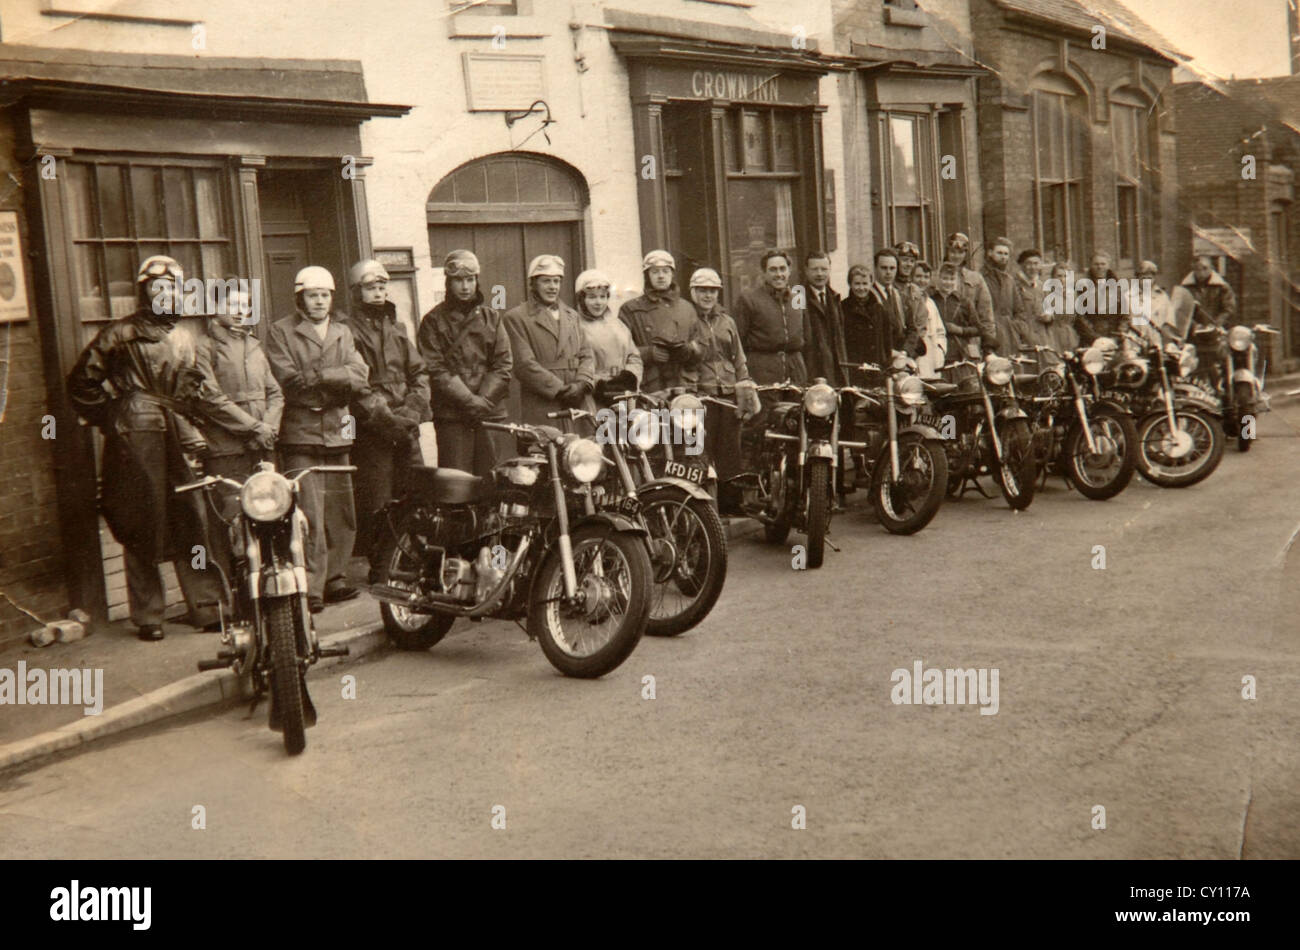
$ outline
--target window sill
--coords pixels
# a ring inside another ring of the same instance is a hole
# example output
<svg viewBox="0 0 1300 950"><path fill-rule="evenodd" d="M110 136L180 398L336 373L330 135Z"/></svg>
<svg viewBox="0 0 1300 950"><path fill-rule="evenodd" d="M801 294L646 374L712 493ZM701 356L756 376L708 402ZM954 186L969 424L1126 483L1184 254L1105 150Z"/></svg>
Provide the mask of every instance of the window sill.
<svg viewBox="0 0 1300 950"><path fill-rule="evenodd" d="M503 28L506 41L544 38L550 35L550 31L540 17L510 16L493 17L483 16L452 16L447 18L449 37L455 39L493 39Z"/></svg>
<svg viewBox="0 0 1300 950"><path fill-rule="evenodd" d="M190 26L204 21L199 4L185 0L95 0L42 0L40 13L45 16L56 17L70 17L131 23L177 26Z"/></svg>

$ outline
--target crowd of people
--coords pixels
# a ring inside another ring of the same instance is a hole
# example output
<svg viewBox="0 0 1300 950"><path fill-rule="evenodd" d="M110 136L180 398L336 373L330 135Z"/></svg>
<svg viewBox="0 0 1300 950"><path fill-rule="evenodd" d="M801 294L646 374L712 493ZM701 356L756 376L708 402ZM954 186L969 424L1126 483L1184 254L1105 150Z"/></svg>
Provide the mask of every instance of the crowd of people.
<svg viewBox="0 0 1300 950"><path fill-rule="evenodd" d="M102 509L123 550L131 618L143 640L161 640L165 597L158 565L173 560L194 625L214 629L220 581L193 556L197 539L224 570L232 563L229 538L221 523L238 511L236 492L224 489L211 506L171 490L204 471L241 481L266 459L288 473L318 464L355 465L356 472L311 473L302 480L299 502L310 524L306 557L311 611L358 596L345 573L352 555L375 558L383 506L403 492L410 468L419 462L418 427L433 421L440 466L486 475L509 448L480 423L514 417L526 423L557 425L556 410L604 406L615 393L681 388L734 401L737 410L710 414L705 447L722 483L743 471L743 434L761 427L764 403L757 386L822 378L839 387L851 381L845 364L888 365L895 353L906 353L928 377L953 360L1017 354L1032 346L1068 351L1131 325L1185 339L1188 327L1157 282L1159 266L1144 260L1137 275L1152 280L1152 294L1138 316L1124 299L1114 313L1056 305L1045 281L1074 279L1070 264L1045 267L1043 254L995 239L980 270L970 268L971 241L964 233L949 235L943 261L934 267L910 240L849 268L847 294L830 288L831 258L815 250L801 260L802 284L793 287L791 255L772 249L759 260L760 282L724 308L720 273L701 266L682 283L672 254L654 249L643 257L643 293L612 310L613 281L599 270L584 270L574 281L576 310L564 302L565 261L543 253L527 267L527 299L503 313L485 304L479 260L470 250L453 250L445 260L446 298L421 318L414 343L399 322L382 263L359 261L349 271L347 308L339 308L333 276L325 267L307 266L295 278L295 312L273 323L263 347L248 320L249 302L231 294L198 340L178 325L184 274L175 259L153 255L139 266L137 309L101 331L83 352L66 383L73 408L104 434ZM1181 284L1197 303L1197 319L1231 325L1237 305L1227 284L1203 257ZM1114 280L1107 254L1097 252L1080 280Z"/></svg>

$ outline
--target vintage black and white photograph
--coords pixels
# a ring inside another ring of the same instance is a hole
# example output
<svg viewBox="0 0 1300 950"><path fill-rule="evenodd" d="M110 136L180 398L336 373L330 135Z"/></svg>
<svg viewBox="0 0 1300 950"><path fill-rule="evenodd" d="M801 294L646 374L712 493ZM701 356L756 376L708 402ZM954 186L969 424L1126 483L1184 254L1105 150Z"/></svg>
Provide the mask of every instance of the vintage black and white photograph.
<svg viewBox="0 0 1300 950"><path fill-rule="evenodd" d="M1300 8L1292 0L73 0L0 1L0 859L1268 859L1300 857L1300 549L1300 207ZM1251 917L1228 873L1177 897L1178 911L1223 928ZM94 920L113 909L74 881L51 899L51 919ZM1135 893L1098 913L1139 913L1162 881L1133 879Z"/></svg>

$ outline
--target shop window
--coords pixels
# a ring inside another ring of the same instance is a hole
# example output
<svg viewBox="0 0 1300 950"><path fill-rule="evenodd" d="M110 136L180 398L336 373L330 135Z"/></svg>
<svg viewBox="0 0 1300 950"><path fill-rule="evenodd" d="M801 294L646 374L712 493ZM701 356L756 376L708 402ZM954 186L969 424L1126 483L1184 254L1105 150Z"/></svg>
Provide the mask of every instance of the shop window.
<svg viewBox="0 0 1300 950"><path fill-rule="evenodd" d="M777 109L755 109L746 107L731 110L724 125L724 148L727 158L726 202L730 255L729 272L732 283L741 290L754 286L759 278L759 262L764 251L775 247L790 254L792 262L797 261L798 227L801 166L797 117L792 111Z"/></svg>
<svg viewBox="0 0 1300 950"><path fill-rule="evenodd" d="M1035 166L1033 186L1036 217L1036 242L1050 260L1081 262L1086 254L1086 164L1090 149L1089 129L1081 97L1037 90L1032 93Z"/></svg>
<svg viewBox="0 0 1300 950"><path fill-rule="evenodd" d="M167 254L179 260L187 277L222 278L235 264L226 171L222 165L160 160L68 160L59 169L70 245L74 294L82 324L94 324L124 316L136 309L135 276L141 259L156 254ZM87 339L98 327L87 327Z"/></svg>
<svg viewBox="0 0 1300 950"><path fill-rule="evenodd" d="M1112 103L1112 131L1115 155L1117 202L1118 255L1123 268L1135 267L1143 258L1155 256L1153 236L1152 194L1154 183L1154 168L1151 144L1153 137L1147 110L1135 105Z"/></svg>

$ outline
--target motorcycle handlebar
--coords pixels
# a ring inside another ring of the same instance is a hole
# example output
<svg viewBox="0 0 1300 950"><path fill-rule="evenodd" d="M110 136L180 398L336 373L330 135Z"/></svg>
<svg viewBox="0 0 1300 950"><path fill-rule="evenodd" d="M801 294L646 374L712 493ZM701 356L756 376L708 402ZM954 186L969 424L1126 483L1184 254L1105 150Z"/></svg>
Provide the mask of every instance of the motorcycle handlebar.
<svg viewBox="0 0 1300 950"><path fill-rule="evenodd" d="M213 485L223 483L236 489L242 488L242 483L233 480L225 477L212 475L191 483L174 488L174 493L179 494L201 489L205 489Z"/></svg>

